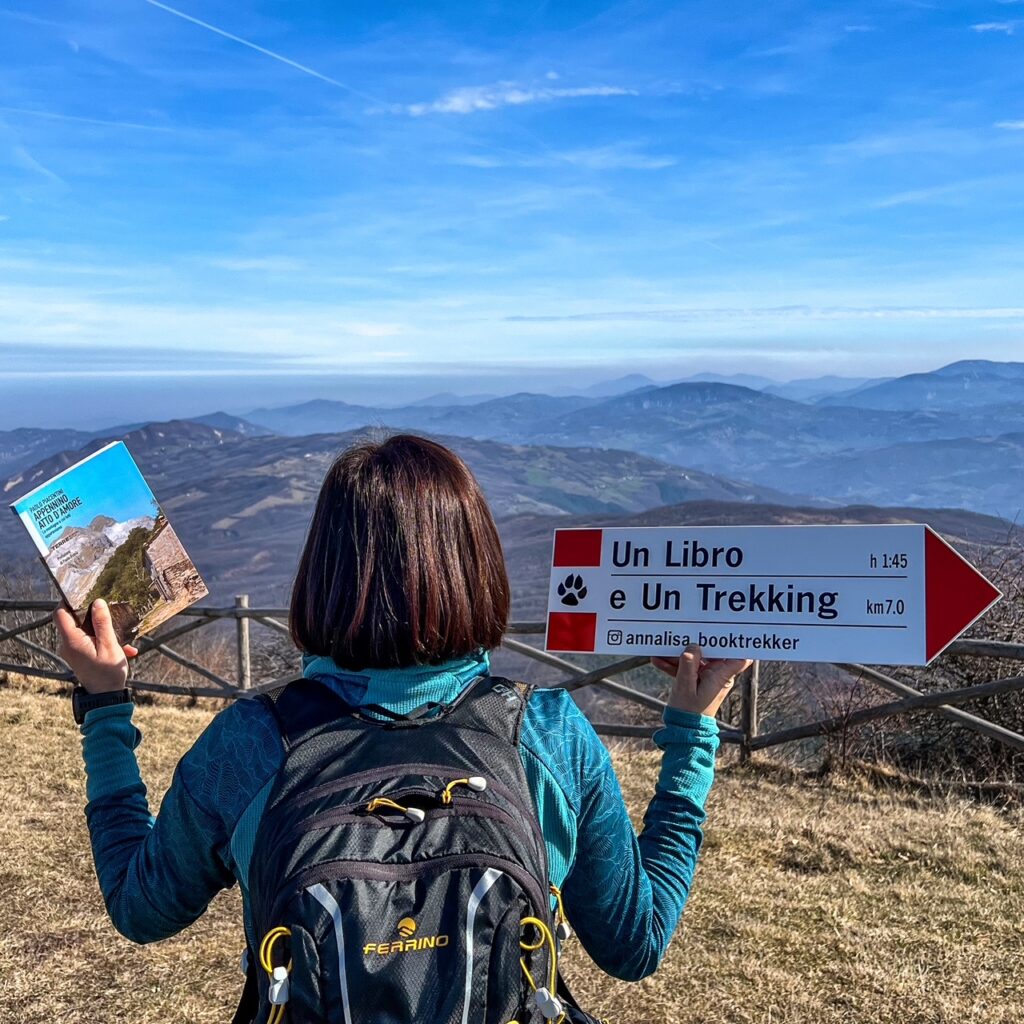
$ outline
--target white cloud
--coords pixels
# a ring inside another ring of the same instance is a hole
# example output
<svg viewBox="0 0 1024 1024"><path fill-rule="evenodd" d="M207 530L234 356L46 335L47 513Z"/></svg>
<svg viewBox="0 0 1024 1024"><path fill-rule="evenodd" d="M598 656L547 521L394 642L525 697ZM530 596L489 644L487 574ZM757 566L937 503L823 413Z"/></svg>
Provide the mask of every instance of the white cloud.
<svg viewBox="0 0 1024 1024"><path fill-rule="evenodd" d="M623 142L603 146L560 151L522 158L475 154L456 154L448 161L456 165L484 169L491 169L512 167L527 168L555 167L561 164L567 164L589 170L658 170L673 166L678 162L675 157L645 153L634 144Z"/></svg>
<svg viewBox="0 0 1024 1024"><path fill-rule="evenodd" d="M389 337L401 334L403 329L400 325L392 323L347 322L337 325L344 334L367 338L376 338ZM391 354L378 352L375 355Z"/></svg>
<svg viewBox="0 0 1024 1024"><path fill-rule="evenodd" d="M610 145L606 146L562 152L556 155L561 161L592 170L609 170L616 169L639 170L657 170L673 166L677 162L675 158L642 153L630 147Z"/></svg>
<svg viewBox="0 0 1024 1024"><path fill-rule="evenodd" d="M1008 120L995 123L995 127L1003 130L1014 131L1024 131L1024 119L1019 120Z"/></svg>
<svg viewBox="0 0 1024 1024"><path fill-rule="evenodd" d="M432 113L458 114L462 115L509 106L518 106L561 99L596 97L638 96L638 91L618 86L598 85L575 87L523 86L513 82L506 81L491 85L459 87L433 101L401 105L390 109L417 117Z"/></svg>
<svg viewBox="0 0 1024 1024"><path fill-rule="evenodd" d="M981 186L992 184L995 180L989 177L980 179L972 179L916 189L907 190L878 199L868 204L869 209L887 209L902 206L933 202L963 195Z"/></svg>
<svg viewBox="0 0 1024 1024"><path fill-rule="evenodd" d="M992 22L978 23L971 26L974 31L978 33L1002 33L1008 35L1013 35L1017 27L1020 23L1016 21L1007 21L1003 22Z"/></svg>
<svg viewBox="0 0 1024 1024"><path fill-rule="evenodd" d="M275 257L258 257L256 258L217 258L209 261L209 265L216 268L236 272L250 272L285 273L298 271L304 269L303 264L294 259Z"/></svg>
<svg viewBox="0 0 1024 1024"><path fill-rule="evenodd" d="M866 307L818 307L790 306L747 308L742 307L716 308L687 307L536 316L508 316L506 322L538 323L569 322L657 322L680 323L695 322L710 323L751 320L812 321L879 320L913 321L924 320L1024 320L1024 307L896 307L888 306Z"/></svg>

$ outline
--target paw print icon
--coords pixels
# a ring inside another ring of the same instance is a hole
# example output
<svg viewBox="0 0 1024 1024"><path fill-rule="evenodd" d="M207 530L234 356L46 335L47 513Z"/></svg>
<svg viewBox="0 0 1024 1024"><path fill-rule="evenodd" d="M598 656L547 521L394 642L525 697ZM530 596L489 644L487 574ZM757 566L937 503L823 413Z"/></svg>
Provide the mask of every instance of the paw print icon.
<svg viewBox="0 0 1024 1024"><path fill-rule="evenodd" d="M558 585L557 592L563 605L573 607L577 606L587 596L587 589L581 575L571 573Z"/></svg>

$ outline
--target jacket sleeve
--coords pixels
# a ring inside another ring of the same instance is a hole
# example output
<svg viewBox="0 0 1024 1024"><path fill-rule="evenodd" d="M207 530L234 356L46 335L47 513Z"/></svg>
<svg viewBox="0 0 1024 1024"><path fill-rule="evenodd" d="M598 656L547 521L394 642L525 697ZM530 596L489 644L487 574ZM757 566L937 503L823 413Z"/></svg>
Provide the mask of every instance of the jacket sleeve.
<svg viewBox="0 0 1024 1024"><path fill-rule="evenodd" d="M654 737L663 754L656 790L648 806L639 838L633 829L608 752L590 727L580 757L581 771L576 858L562 889L568 919L594 962L606 972L625 980L638 980L653 973L659 965L677 925L689 893L702 840L704 806L713 781L719 730L713 718L668 708L665 713L665 725Z"/></svg>
<svg viewBox="0 0 1024 1024"><path fill-rule="evenodd" d="M107 910L117 930L134 942L145 943L175 935L202 915L213 896L234 883L230 849L233 810L273 769L274 753L266 722L262 732L254 728L252 701L233 705L217 716L178 765L156 817L152 817L135 755L142 734L132 723L133 704L89 711L82 728L88 802L86 810L95 867ZM255 772L240 770L230 751L235 735L245 735L250 745L247 765L258 767ZM224 800L224 777L231 779L234 799ZM277 760L280 756L280 742L277 738Z"/></svg>

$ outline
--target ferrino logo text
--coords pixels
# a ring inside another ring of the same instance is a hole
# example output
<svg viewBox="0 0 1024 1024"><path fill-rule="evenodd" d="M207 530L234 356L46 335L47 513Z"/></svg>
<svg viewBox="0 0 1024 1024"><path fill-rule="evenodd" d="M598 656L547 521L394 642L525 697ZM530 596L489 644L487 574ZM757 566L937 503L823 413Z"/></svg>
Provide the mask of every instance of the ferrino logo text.
<svg viewBox="0 0 1024 1024"><path fill-rule="evenodd" d="M397 930L402 939L389 942L366 944L363 948L364 955L375 955L385 956L397 953L406 953L448 947L450 939L448 935L440 935L420 937L414 937L418 927L412 918L404 918L398 923Z"/></svg>

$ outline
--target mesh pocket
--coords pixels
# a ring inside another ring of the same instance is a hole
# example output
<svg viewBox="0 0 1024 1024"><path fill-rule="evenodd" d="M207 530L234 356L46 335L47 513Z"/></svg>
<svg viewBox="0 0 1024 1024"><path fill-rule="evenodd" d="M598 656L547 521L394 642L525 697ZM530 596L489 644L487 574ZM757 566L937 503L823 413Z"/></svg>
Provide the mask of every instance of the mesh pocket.
<svg viewBox="0 0 1024 1024"><path fill-rule="evenodd" d="M434 1024L506 1024L523 1004L523 980L518 962L519 920L529 903L517 881L498 867L462 866L453 869L434 862L409 865L373 866L375 875L394 874L405 877L327 877L305 883L288 908L293 921L292 1021L346 1024L405 1024L426 1020Z"/></svg>

